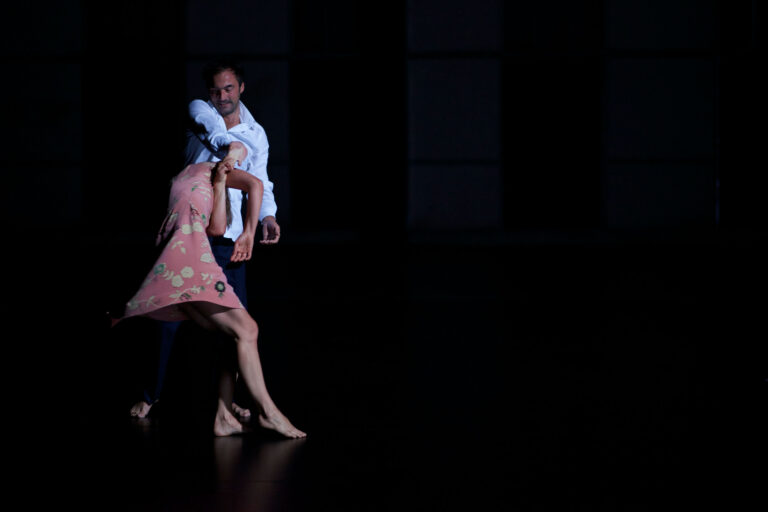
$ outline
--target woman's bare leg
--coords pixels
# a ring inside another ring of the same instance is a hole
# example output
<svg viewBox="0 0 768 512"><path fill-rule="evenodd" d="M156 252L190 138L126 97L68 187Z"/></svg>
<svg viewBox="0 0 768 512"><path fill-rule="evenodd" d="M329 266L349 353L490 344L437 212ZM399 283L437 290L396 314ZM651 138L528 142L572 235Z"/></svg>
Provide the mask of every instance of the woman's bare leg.
<svg viewBox="0 0 768 512"><path fill-rule="evenodd" d="M192 302L185 304L185 309L193 320L199 321L203 326L213 324L220 330L234 338L236 343L238 361L241 375L258 408L258 420L262 427L274 430L287 437L294 438L306 437L305 433L293 426L277 407L268 393L257 348L258 326L251 316L243 309L229 309L204 302Z"/></svg>
<svg viewBox="0 0 768 512"><path fill-rule="evenodd" d="M226 382L220 382L219 395L213 428L215 436L227 436L242 433L243 429L242 425L232 413L227 405L232 399L231 392L227 398ZM185 308L185 311L191 319L206 329L213 331L221 331L221 329L202 314L193 308Z"/></svg>
<svg viewBox="0 0 768 512"><path fill-rule="evenodd" d="M222 347L221 360L222 360L219 383L219 394L220 398L230 411L236 416L242 419L246 420L250 418L250 410L239 406L234 401L235 387L237 379L237 358L234 346L227 344L226 347Z"/></svg>

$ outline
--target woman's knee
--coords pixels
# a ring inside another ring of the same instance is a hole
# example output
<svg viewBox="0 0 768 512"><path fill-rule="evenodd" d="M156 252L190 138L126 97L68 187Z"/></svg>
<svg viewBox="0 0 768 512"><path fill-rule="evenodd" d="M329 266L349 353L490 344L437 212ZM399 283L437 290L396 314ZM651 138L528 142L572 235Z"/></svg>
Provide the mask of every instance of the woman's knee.
<svg viewBox="0 0 768 512"><path fill-rule="evenodd" d="M238 338L238 342L242 342L256 344L257 342L259 331L257 323L251 318L249 316L245 322L244 320L240 335Z"/></svg>

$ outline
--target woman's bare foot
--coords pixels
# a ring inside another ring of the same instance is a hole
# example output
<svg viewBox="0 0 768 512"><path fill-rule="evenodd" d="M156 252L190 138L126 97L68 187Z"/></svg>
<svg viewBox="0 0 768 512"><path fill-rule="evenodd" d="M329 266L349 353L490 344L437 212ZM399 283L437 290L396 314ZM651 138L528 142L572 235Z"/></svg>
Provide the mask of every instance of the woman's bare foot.
<svg viewBox="0 0 768 512"><path fill-rule="evenodd" d="M250 418L251 414L250 410L240 407L239 405L234 402L232 402L232 409L235 414L242 419L246 420Z"/></svg>
<svg viewBox="0 0 768 512"><path fill-rule="evenodd" d="M265 428L273 430L289 438L301 438L306 437L307 434L293 426L289 420L279 411L275 409L273 412L259 414L258 419L261 426Z"/></svg>
<svg viewBox="0 0 768 512"><path fill-rule="evenodd" d="M130 411L131 417L145 418L149 412L152 406L145 401L140 401L133 405Z"/></svg>
<svg viewBox="0 0 768 512"><path fill-rule="evenodd" d="M214 435L221 437L239 434L243 432L242 424L224 407L220 406L217 410L214 422Z"/></svg>

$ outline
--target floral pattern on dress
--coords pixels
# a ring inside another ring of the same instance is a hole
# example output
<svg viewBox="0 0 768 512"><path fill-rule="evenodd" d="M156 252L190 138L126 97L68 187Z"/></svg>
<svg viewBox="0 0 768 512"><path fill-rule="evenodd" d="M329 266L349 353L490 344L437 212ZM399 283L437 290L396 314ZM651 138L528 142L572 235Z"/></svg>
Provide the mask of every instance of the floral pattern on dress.
<svg viewBox="0 0 768 512"><path fill-rule="evenodd" d="M178 305L190 301L205 301L231 308L243 308L231 287L226 285L227 281L222 269L218 265L213 257L205 230L208 225L213 204L213 188L211 184L211 162L187 166L172 182L168 211L157 236L157 243L163 250L139 289L126 305L126 316L144 315L159 319L173 321L187 318Z"/></svg>

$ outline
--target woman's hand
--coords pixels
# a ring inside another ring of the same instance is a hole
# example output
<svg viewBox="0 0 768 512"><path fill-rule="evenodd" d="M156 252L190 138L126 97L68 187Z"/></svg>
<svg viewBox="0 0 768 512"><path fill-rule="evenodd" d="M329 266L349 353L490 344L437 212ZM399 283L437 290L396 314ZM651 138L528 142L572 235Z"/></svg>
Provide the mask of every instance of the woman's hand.
<svg viewBox="0 0 768 512"><path fill-rule="evenodd" d="M216 163L213 168L212 184L221 186L222 185L226 185L227 174L233 170L233 167L230 162L225 161L227 160L223 160Z"/></svg>

